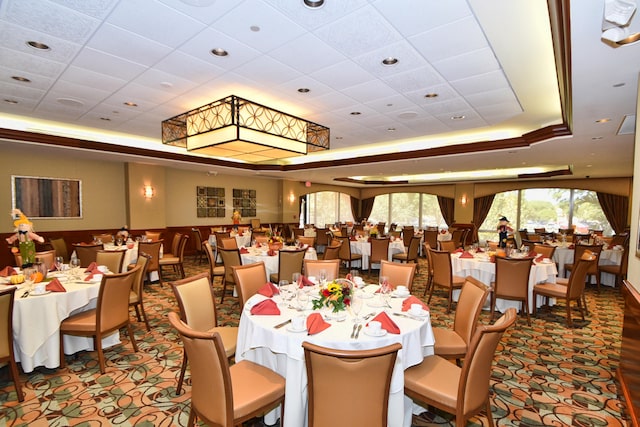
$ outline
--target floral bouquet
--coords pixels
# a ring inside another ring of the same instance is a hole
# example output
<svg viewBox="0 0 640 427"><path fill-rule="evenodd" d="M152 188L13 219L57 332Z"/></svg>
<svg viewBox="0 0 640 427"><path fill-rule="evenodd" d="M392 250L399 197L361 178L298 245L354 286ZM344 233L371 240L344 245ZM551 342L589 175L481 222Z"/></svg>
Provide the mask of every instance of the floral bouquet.
<svg viewBox="0 0 640 427"><path fill-rule="evenodd" d="M372 236L377 236L379 231L378 230L377 226L374 226L370 228L369 233Z"/></svg>
<svg viewBox="0 0 640 427"><path fill-rule="evenodd" d="M268 242L269 244L278 243L283 243L283 239L281 236L277 235L273 235L269 238Z"/></svg>
<svg viewBox="0 0 640 427"><path fill-rule="evenodd" d="M320 309L324 307L330 307L334 313L346 310L347 306L351 304L352 286L351 282L344 280L345 283L338 283L335 281L328 283L326 287L322 288L319 293L320 297L321 298L313 300L313 309Z"/></svg>

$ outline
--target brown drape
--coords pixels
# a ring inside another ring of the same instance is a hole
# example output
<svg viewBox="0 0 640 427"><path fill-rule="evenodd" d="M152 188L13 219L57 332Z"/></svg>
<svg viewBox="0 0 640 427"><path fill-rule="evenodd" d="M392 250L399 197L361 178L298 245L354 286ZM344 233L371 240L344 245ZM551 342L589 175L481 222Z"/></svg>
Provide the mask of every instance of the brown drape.
<svg viewBox="0 0 640 427"><path fill-rule="evenodd" d="M442 214L443 218L448 226L454 223L455 200L453 198L449 198L441 196L437 196L438 203Z"/></svg>
<svg viewBox="0 0 640 427"><path fill-rule="evenodd" d="M478 241L477 231L485 220L489 212L493 202L495 195L487 195L489 196L479 197L474 199L474 210L473 214L474 232L474 242Z"/></svg>
<svg viewBox="0 0 640 427"><path fill-rule="evenodd" d="M357 223L361 222L362 218L358 215L359 205L360 200L354 197L355 196L350 196L350 200L352 215L355 223Z"/></svg>
<svg viewBox="0 0 640 427"><path fill-rule="evenodd" d="M370 215L374 204L375 198L376 197L374 197L370 198L362 199L361 204L361 219L368 218L369 218Z"/></svg>
<svg viewBox="0 0 640 427"><path fill-rule="evenodd" d="M628 217L629 198L626 196L622 196L606 193L597 192L598 201L606 217L616 234L624 232L629 224Z"/></svg>

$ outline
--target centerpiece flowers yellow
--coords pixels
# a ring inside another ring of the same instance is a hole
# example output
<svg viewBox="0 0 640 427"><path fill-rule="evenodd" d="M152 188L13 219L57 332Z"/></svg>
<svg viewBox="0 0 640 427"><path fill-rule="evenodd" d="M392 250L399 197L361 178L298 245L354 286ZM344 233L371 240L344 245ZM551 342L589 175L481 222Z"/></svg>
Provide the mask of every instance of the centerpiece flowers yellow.
<svg viewBox="0 0 640 427"><path fill-rule="evenodd" d="M340 284L334 281L327 284L327 286L321 289L319 293L320 297L321 298L313 300L313 309L319 309L326 307L332 308L332 312L336 313L345 310L350 305L352 289L348 283Z"/></svg>

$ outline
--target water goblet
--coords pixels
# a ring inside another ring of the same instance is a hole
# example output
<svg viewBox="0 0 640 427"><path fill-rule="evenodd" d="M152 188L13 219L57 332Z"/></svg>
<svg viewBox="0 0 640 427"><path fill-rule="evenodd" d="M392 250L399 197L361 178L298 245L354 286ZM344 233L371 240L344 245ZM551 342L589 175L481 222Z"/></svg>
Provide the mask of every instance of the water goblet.
<svg viewBox="0 0 640 427"><path fill-rule="evenodd" d="M304 311L307 307L309 300L309 296L304 290L300 289L299 289L297 293L298 311Z"/></svg>
<svg viewBox="0 0 640 427"><path fill-rule="evenodd" d="M351 309L355 316L354 318L354 322L356 323L360 323L360 313L363 307L363 299L361 294L360 293L361 291L354 290L354 292L351 298Z"/></svg>
<svg viewBox="0 0 640 427"><path fill-rule="evenodd" d="M63 257L60 256L56 256L54 259L54 264L56 268L57 271L62 271L64 262Z"/></svg>
<svg viewBox="0 0 640 427"><path fill-rule="evenodd" d="M297 272L292 274L292 283L295 285L299 286L299 283L301 275L301 274Z"/></svg>
<svg viewBox="0 0 640 427"><path fill-rule="evenodd" d="M286 301L284 295L287 291L288 285L289 287L289 282L286 280L280 280L277 285L278 289L278 295L273 297L276 302L277 302L278 306L282 307L286 305Z"/></svg>
<svg viewBox="0 0 640 427"><path fill-rule="evenodd" d="M381 276L383 275L379 276L379 286L380 284L379 294L381 298L381 302L384 306L389 307L390 307L389 301L388 300L390 295L391 289L388 278L387 276Z"/></svg>
<svg viewBox="0 0 640 427"><path fill-rule="evenodd" d="M323 269L319 271L319 277L320 283L322 286L326 283L327 277L327 275L326 270Z"/></svg>

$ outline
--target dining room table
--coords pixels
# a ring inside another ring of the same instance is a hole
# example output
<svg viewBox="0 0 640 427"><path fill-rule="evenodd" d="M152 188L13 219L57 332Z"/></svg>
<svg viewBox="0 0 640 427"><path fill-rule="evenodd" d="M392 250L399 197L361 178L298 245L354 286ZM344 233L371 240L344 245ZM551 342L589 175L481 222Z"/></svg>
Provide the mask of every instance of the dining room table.
<svg viewBox="0 0 640 427"><path fill-rule="evenodd" d="M234 231L231 231L229 236L235 238L238 247L247 247L251 246L252 233L248 231L242 231L238 232ZM210 233L208 240L212 247L216 247L216 237L214 233Z"/></svg>
<svg viewBox="0 0 640 427"><path fill-rule="evenodd" d="M240 250L242 265L246 265L258 262L264 262L266 271L266 277L268 281L271 274L277 274L279 270L279 251L270 252L268 246L264 245L259 246L240 247ZM302 246L306 249L304 259L317 260L317 252L313 247L306 245ZM290 246L284 245L280 250L286 251L299 249L297 246Z"/></svg>
<svg viewBox="0 0 640 427"><path fill-rule="evenodd" d="M78 274L73 277L63 272L49 272L47 279L54 277L59 280L66 291L62 292L47 291L38 295L31 289L32 285L28 281L18 285L15 295L13 314L13 328L14 354L17 362L21 363L22 369L26 374L41 366L51 369L59 367L60 363L59 329L62 321L73 314L95 308L100 286L100 281L93 280L85 281L87 274ZM85 350L94 351L93 337L63 335L65 354L72 354ZM106 348L120 343L120 335L118 330L102 339L102 347ZM15 286L8 284L7 278L0 278L0 286Z"/></svg>
<svg viewBox="0 0 640 427"><path fill-rule="evenodd" d="M556 249L553 256L553 260L557 264L559 277L564 277L565 273L565 265L573 264L574 260L575 249L572 244L561 244L563 243L555 245ZM598 263L600 265L620 265L622 262L622 257L626 255L623 246L611 246L607 245L601 251ZM601 275L601 284L614 287L616 283L616 279L615 275L604 272ZM592 275L591 279L592 283L595 283L596 278Z"/></svg>
<svg viewBox="0 0 640 427"><path fill-rule="evenodd" d="M276 298L280 314L270 315L251 314L251 308L268 297L258 294L250 298L241 314L236 351L236 361L249 360L269 368L286 378L283 427L302 427L307 425L308 398L306 370L302 342L306 341L325 347L348 350L364 350L377 348L397 343L401 344L392 374L388 412L388 427L410 427L413 413L419 413L421 408L415 405L412 400L404 395L404 370L422 362L423 358L434 353L434 338L429 313L426 309L422 316L411 316L401 310L404 297L381 298L374 293L379 286L370 284L361 291L366 298L360 315L361 320L368 317L369 321L385 311L401 331L397 334L389 333L373 336L367 334L366 320L360 321L366 326L355 339L353 334L355 329L354 315L350 310L336 314L323 309L318 310L330 325L327 329L315 334L309 335L306 330L295 330L289 322L296 316L306 317L315 312L310 303L299 304ZM281 415L279 407L265 416L265 422L271 426ZM317 285L301 289L312 298L320 294ZM340 391L336 390L337 404L349 404L348 396L340 396Z"/></svg>
<svg viewBox="0 0 640 427"><path fill-rule="evenodd" d="M371 255L371 245L370 238L362 237L364 238L354 237L350 239L351 253L362 254L362 264L361 268L364 270L369 268L369 259ZM388 251L388 260L391 260L394 254L405 253L406 249L401 238L396 238L390 241ZM379 269L379 263L373 263L372 265L378 265Z"/></svg>
<svg viewBox="0 0 640 427"><path fill-rule="evenodd" d="M496 263L487 252L463 251L458 251L451 254L452 271L453 275L464 277L471 276L490 287L495 280ZM539 260L534 260L531 268L528 282L529 302L529 312L533 312L533 304L539 307L547 302L544 297L540 296L533 302L533 285L546 282L555 283L558 272L556 266L555 262L547 258ZM521 302L496 298L496 310L503 313L509 308L513 307L519 310ZM453 298L456 302L461 290L454 290L453 294ZM490 309L490 296L484 304L484 309ZM552 306L555 302L555 300L550 298L548 302ZM523 257L523 254L514 254L514 257ZM467 254L472 255L469 258Z"/></svg>

